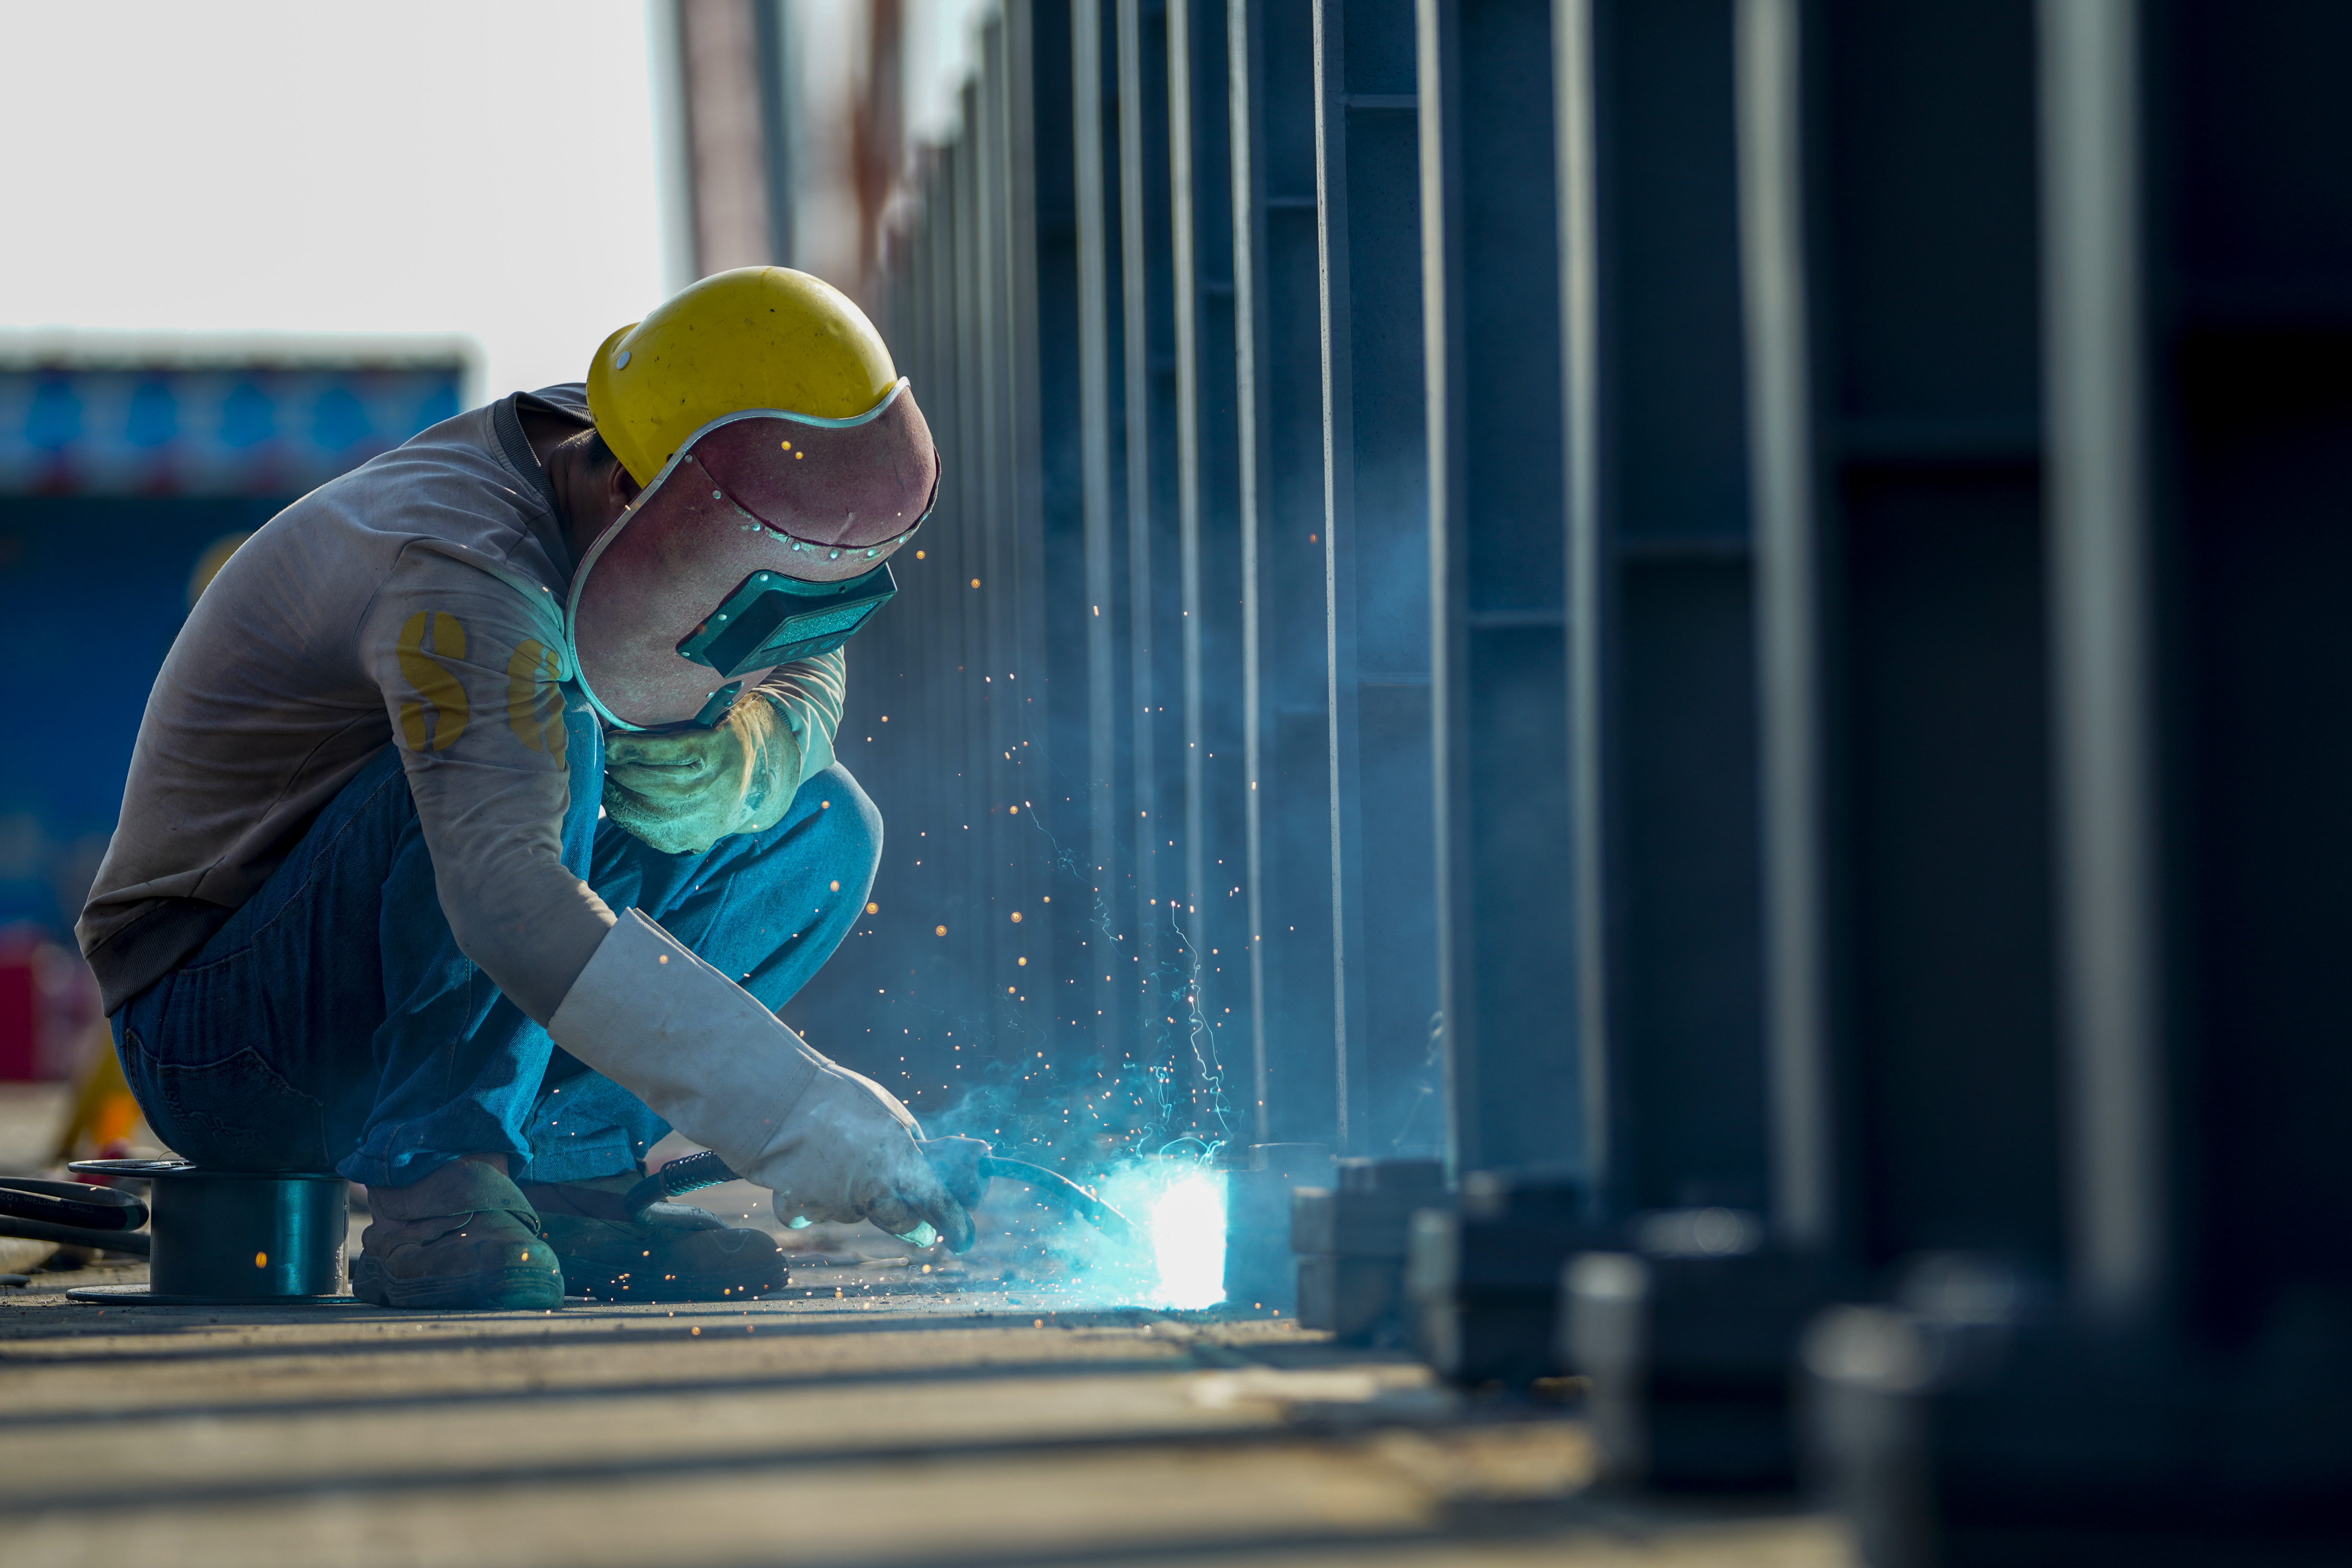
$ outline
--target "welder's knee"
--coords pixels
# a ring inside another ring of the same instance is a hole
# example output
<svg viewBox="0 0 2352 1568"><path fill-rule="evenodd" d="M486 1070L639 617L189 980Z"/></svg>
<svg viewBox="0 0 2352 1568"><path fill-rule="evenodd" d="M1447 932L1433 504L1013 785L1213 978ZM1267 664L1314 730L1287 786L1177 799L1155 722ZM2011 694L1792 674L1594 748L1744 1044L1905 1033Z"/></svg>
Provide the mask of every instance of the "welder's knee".
<svg viewBox="0 0 2352 1568"><path fill-rule="evenodd" d="M836 763L802 784L800 805L815 806L808 827L820 837L825 860L839 870L841 881L868 886L879 862L883 842L883 821L878 809L846 769Z"/></svg>

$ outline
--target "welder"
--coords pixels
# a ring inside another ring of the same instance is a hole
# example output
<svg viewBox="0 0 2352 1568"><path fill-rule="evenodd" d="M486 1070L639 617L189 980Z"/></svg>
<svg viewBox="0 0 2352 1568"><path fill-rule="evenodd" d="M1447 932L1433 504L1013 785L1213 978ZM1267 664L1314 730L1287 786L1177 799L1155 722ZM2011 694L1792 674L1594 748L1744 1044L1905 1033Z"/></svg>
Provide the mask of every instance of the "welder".
<svg viewBox="0 0 2352 1568"><path fill-rule="evenodd" d="M930 510L940 470L928 426L877 331L851 300L809 275L772 267L708 277L603 342L582 383L517 394L439 424L288 506L236 552L199 600L164 661L140 728L121 819L78 930L102 989L127 1079L158 1137L202 1167L335 1171L366 1186L372 1218L351 1277L362 1299L405 1308L554 1309L567 1292L642 1300L751 1297L783 1279L772 1237L678 1204L637 1213L622 1202L649 1146L673 1128L771 1192L786 1222L871 1220L889 1232L968 1247L979 1183L971 1160L929 1158L913 1116L880 1086L814 1051L776 1016L856 923L880 854L879 816L831 749L845 695L845 642L895 591L889 563Z"/></svg>

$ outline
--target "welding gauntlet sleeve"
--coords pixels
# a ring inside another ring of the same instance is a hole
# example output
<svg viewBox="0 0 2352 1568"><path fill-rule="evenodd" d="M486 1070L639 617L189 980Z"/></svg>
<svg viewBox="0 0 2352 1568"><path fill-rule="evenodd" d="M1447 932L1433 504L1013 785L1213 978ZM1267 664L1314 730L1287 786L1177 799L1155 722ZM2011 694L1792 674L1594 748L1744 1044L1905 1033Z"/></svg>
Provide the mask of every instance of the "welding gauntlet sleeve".
<svg viewBox="0 0 2352 1568"><path fill-rule="evenodd" d="M638 1096L681 1133L718 1153L739 1175L771 1189L779 1218L851 1222L866 1218L891 1234L907 1235L928 1222L959 1252L971 1246L973 1223L916 1144L920 1131L908 1109L881 1087L818 1054L762 1005L635 910L622 913L548 1024L551 1035L567 1051Z"/></svg>

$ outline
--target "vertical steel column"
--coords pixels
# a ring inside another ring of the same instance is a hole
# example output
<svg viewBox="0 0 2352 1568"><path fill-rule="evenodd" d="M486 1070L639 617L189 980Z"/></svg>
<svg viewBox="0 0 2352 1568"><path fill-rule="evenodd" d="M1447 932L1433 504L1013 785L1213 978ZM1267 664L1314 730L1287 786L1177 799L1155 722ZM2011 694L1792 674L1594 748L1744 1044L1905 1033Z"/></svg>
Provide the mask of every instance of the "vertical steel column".
<svg viewBox="0 0 2352 1568"><path fill-rule="evenodd" d="M2031 5L1994 0L1959 14L1745 0L1742 13L1743 181L1759 545L1781 1223L1797 1246L1837 1244L1874 1264L1924 1247L1980 1247L2049 1259L2059 1247L2050 793Z"/></svg>
<svg viewBox="0 0 2352 1568"><path fill-rule="evenodd" d="M926 828L950 879L949 918L953 1011L966 1037L994 1017L994 1005L983 984L992 968L984 884L979 876L971 832L975 716L967 684L974 595L965 585L974 548L973 477L967 429L970 409L944 410L934 434L943 433L941 510L953 525L943 531L931 559L941 611L931 681L936 743L950 766L941 770L941 811ZM961 337L958 307L963 214L956 166L959 148L953 142L937 152L931 172L933 231L930 281L940 358L935 374L944 394L964 404L970 346Z"/></svg>
<svg viewBox="0 0 2352 1568"><path fill-rule="evenodd" d="M1766 1197L1754 622L1738 237L1737 137L1733 107L1733 0L1558 0L1554 6L1565 346L1579 979L1589 1132L1604 1213L1704 1204L1762 1209Z"/></svg>
<svg viewBox="0 0 2352 1568"><path fill-rule="evenodd" d="M2352 48L2352 8L2321 5L2245 7L2199 0L2122 8L2080 0L2044 34L2065 85L2048 104L2054 201L2072 192L2085 199L2051 245L2053 386L2071 510L2062 534L2068 711L2096 725L2067 743L2074 1131L2074 1263L2084 1308L2170 1326L2182 1342L2283 1369L2270 1387L2308 1413L2347 1406L2341 1347L2352 1342L2352 1242L2336 1218L2352 1205L2341 1121L2352 1097L2352 997L2340 955L2352 947L2352 731L2337 718L2352 707L2352 195L2340 154L2352 128L2339 63ZM2329 1460L2306 1474L2338 1476L2352 1468L2352 1433L2336 1424Z"/></svg>
<svg viewBox="0 0 2352 1568"><path fill-rule="evenodd" d="M1193 1013L1227 1118L1255 1093L1234 1081L1251 1020L1245 960L1244 883L1246 782L1243 768L1243 563L1237 512L1234 328L1227 30L1214 11L1196 19L1193 0L1168 0L1169 129L1183 711L1184 854L1184 965Z"/></svg>
<svg viewBox="0 0 2352 1568"><path fill-rule="evenodd" d="M1172 291L1175 350L1178 510L1181 584L1184 812L1183 904L1187 916L1183 929L1197 935L1206 894L1205 858L1207 851L1202 635L1204 616L1200 554L1202 507L1199 311L1199 275L1195 251L1194 174L1190 0L1166 0Z"/></svg>
<svg viewBox="0 0 2352 1568"><path fill-rule="evenodd" d="M941 510L953 526L942 531L932 562L942 612L931 679L933 711L931 733L950 766L942 770L941 811L926 828L948 876L953 1008L968 1035L994 1010L982 978L992 972L984 891L976 874L971 831L973 708L966 686L973 595L964 586L972 549L971 474L965 429L969 410L947 410L935 426L935 437L943 436ZM944 394L962 403L969 348L958 331L959 242L962 220L955 167L956 147L939 149L932 169L930 282L939 357L934 374Z"/></svg>
<svg viewBox="0 0 2352 1568"><path fill-rule="evenodd" d="M1089 748L1087 786L1094 906L1091 920L1097 992L1097 1047L1106 1061L1116 1057L1125 993L1115 983L1108 937L1118 870L1117 768L1113 570L1110 510L1107 217L1104 187L1100 0L1070 0L1076 195L1080 457L1088 615L1087 626Z"/></svg>
<svg viewBox="0 0 2352 1568"><path fill-rule="evenodd" d="M2144 479L2137 8L2126 0L2046 0L2040 5L2047 397L2051 450L2054 746L2058 763L2069 1143L2070 1285L2080 1306L2097 1321L2145 1319L2165 1295L2167 1202L2155 853L2157 752L2152 735L2149 523Z"/></svg>
<svg viewBox="0 0 2352 1568"><path fill-rule="evenodd" d="M1019 760L1018 618L1022 595L1013 561L1009 437L1011 406L1003 282L1004 161L1001 155L994 103L995 77L987 69L996 20L982 27L979 42L982 68L964 88L964 141L972 150L973 274L967 298L979 365L974 380L987 526L983 558L978 568L986 620L981 694L987 720L980 776L994 781L985 802L992 903L989 920L1001 942L1000 964L992 977L992 997L1002 997L1000 1035L1019 1040L1029 1035L1029 994L1035 976L1019 960L1027 957L1033 933L1009 921L1011 913L1026 911L1025 883L1017 849L1025 770Z"/></svg>
<svg viewBox="0 0 2352 1568"><path fill-rule="evenodd" d="M1046 678L1038 395L1034 145L1023 74L1014 66L1030 58L1028 5L1009 6L982 29L982 166L991 173L988 204L992 286L985 306L996 370L991 380L999 511L1003 526L992 564L1003 582L1000 657L1007 689L998 700L997 742L1009 754L1003 854L1012 910L1024 914L1016 957L1030 961L1009 976L1024 984L1024 1038L1055 1038L1066 986L1048 899L1053 868L1034 825L1034 813L1053 807L1049 731L1043 705Z"/></svg>
<svg viewBox="0 0 2352 1568"><path fill-rule="evenodd" d="M1413 1080L1425 1061L1436 990L1430 902L1427 599L1418 563L1427 556L1425 416L1420 337L1420 251L1412 18L1408 0L1318 0L1316 106L1326 643L1335 1070L1340 1143L1354 1152L1397 1152L1401 1139L1433 1147L1440 1132L1430 1116L1416 1134L1404 1126L1422 1100Z"/></svg>
<svg viewBox="0 0 2352 1568"><path fill-rule="evenodd" d="M1027 78L1015 90L1011 120L1021 160L1013 188L1030 214L1021 242L1027 281L1022 310L1029 323L1023 354L1033 379L1024 405L1030 419L1024 442L1036 455L1037 468L1025 473L1024 515L1035 519L1024 545L1035 561L1036 598L1031 628L1040 663L1023 708L1051 763L1039 763L1042 814L1029 821L1032 852L1046 858L1050 918L1043 922L1054 944L1054 1054L1108 1060L1102 1030L1108 1014L1094 948L1095 876L1090 861L1093 644L1087 526L1081 362L1073 10L1055 0L1013 0L1006 9L1013 54Z"/></svg>
<svg viewBox="0 0 2352 1568"><path fill-rule="evenodd" d="M1134 951L1144 976L1137 996L1139 1046L1162 1037L1158 1024L1160 912L1158 908L1160 837L1154 641L1155 610L1150 274L1152 259L1146 236L1146 208L1159 171L1149 169L1146 157L1140 0L1116 0L1118 123L1123 398L1126 425L1125 447L1130 728L1134 812Z"/></svg>
<svg viewBox="0 0 2352 1568"><path fill-rule="evenodd" d="M1321 416L1313 108L1315 87L1311 0L1259 0L1234 12L1236 289L1249 301L1236 326L1246 348L1237 355L1245 416L1242 468L1244 549L1253 580L1244 584L1255 703L1249 784L1256 814L1252 855L1254 1006L1263 1046L1268 1140L1327 1142L1332 1136L1328 696L1323 616L1313 610L1324 601L1320 446Z"/></svg>
<svg viewBox="0 0 2352 1568"><path fill-rule="evenodd" d="M960 692L957 762L959 805L955 828L972 934L967 996L992 1038L1003 1039L1009 1018L1000 976L1006 966L1003 914L997 908L990 816L995 774L986 745L993 724L987 678L992 584L985 574L992 529L985 437L985 344L976 319L978 219L975 132L967 116L946 149L945 185L954 219L945 255L943 297L956 353L954 416L959 466L956 575L950 584L957 604L956 689Z"/></svg>
<svg viewBox="0 0 2352 1568"><path fill-rule="evenodd" d="M1622 1184L1612 1109L1619 1033L1614 1025L1610 881L1615 860L1608 829L1607 763L1614 760L1606 700L1615 607L1612 549L1601 511L1601 466L1600 213L1593 0L1553 0L1552 23L1555 157L1559 236L1564 489L1568 530L1569 751L1576 943L1576 974L1588 1161L1609 1189ZM1599 1194L1601 1208L1616 1207L1617 1192Z"/></svg>
<svg viewBox="0 0 2352 1568"><path fill-rule="evenodd" d="M1360 1073L1349 1042L1351 1014L1360 1018L1362 982L1360 967L1350 963L1351 949L1360 945L1361 921L1353 874L1360 854L1360 821L1356 732L1354 550L1339 548L1339 521L1353 514L1352 331L1344 34L1347 0L1314 0L1315 107L1318 289L1321 420L1322 497L1330 921L1332 933L1334 1148L1354 1152L1353 1109Z"/></svg>
<svg viewBox="0 0 2352 1568"><path fill-rule="evenodd" d="M1813 528L1811 387L1804 261L1797 0L1739 0L1738 42L1742 268L1748 342L1750 446L1757 521L1759 679L1764 713L1763 763L1775 1223L1786 1241L1801 1250L1826 1248L1836 1236L1824 946L1817 579Z"/></svg>
<svg viewBox="0 0 2352 1568"><path fill-rule="evenodd" d="M1007 510L1016 527L1010 559L1023 595L1014 623L1017 668L1027 681L1019 708L1030 785L1024 811L1051 810L1051 739L1044 706L1048 601L1045 590L1042 523L1044 466L1042 448L1037 175L1032 63L1035 49L1031 0L1013 0L985 32L992 82L991 132L1002 167L1000 297L1003 335Z"/></svg>
<svg viewBox="0 0 2352 1568"><path fill-rule="evenodd" d="M1118 79L1119 100L1123 402L1126 435L1128 595L1132 798L1124 819L1134 847L1134 926L1124 960L1136 974L1137 1046L1181 1089L1178 1120L1214 1139L1218 1132L1196 1125L1212 1075L1193 1039L1197 994L1191 982L1179 891L1186 851L1180 842L1185 786L1181 522L1176 503L1176 355L1172 334L1173 256L1165 12L1137 0L1118 0Z"/></svg>
<svg viewBox="0 0 2352 1568"><path fill-rule="evenodd" d="M1483 1163L1486 1147L1478 1118L1487 1077L1477 1058L1476 985L1456 976L1474 957L1478 936L1469 916L1476 907L1478 868L1467 827L1473 782L1468 755L1469 553L1461 512L1466 509L1466 477L1452 435L1467 417L1466 369L1458 352L1460 247L1451 197L1447 145L1458 136L1446 64L1454 20L1447 8L1423 1L1417 5L1418 80L1423 138L1421 171L1430 484L1433 785L1439 924L1438 956L1448 1110L1445 1163L1453 1177Z"/></svg>
<svg viewBox="0 0 2352 1568"><path fill-rule="evenodd" d="M1237 496L1242 579L1242 690L1244 720L1245 937L1248 955L1249 1031L1255 1135L1259 1142L1271 1142L1270 1073L1266 1024L1264 927L1264 715L1261 637L1259 380L1257 347L1263 337L1255 261L1265 247L1265 222L1256 196L1258 175L1254 153L1260 135L1260 5L1249 0L1228 0L1226 19L1234 316Z"/></svg>
<svg viewBox="0 0 2352 1568"><path fill-rule="evenodd" d="M1559 464L1528 458L1558 450L1563 411L1549 14L1544 0L1419 0L1418 63L1430 489L1439 972L1450 1092L1448 1156L1455 1169L1540 1165L1580 1176L1588 1162L1575 990L1568 728L1566 503Z"/></svg>

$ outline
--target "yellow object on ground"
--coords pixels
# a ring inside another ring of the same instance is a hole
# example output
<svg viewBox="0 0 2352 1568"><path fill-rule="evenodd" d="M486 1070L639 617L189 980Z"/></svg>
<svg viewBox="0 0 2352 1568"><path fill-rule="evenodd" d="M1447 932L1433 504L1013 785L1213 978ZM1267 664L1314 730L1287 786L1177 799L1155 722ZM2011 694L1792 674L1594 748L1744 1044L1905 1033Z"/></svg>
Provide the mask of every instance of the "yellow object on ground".
<svg viewBox="0 0 2352 1568"><path fill-rule="evenodd" d="M856 303L824 280L789 268L735 268L700 279L656 309L645 320L614 331L597 351L587 377L589 405L597 428L635 480L647 486L693 433L722 416L754 409L787 412L826 419L850 419L874 409L898 380L893 362L877 331Z"/></svg>
<svg viewBox="0 0 2352 1568"><path fill-rule="evenodd" d="M94 1026L85 1066L78 1076L67 1117L49 1158L54 1165L128 1140L142 1116L124 1077L110 1030L103 1022Z"/></svg>

